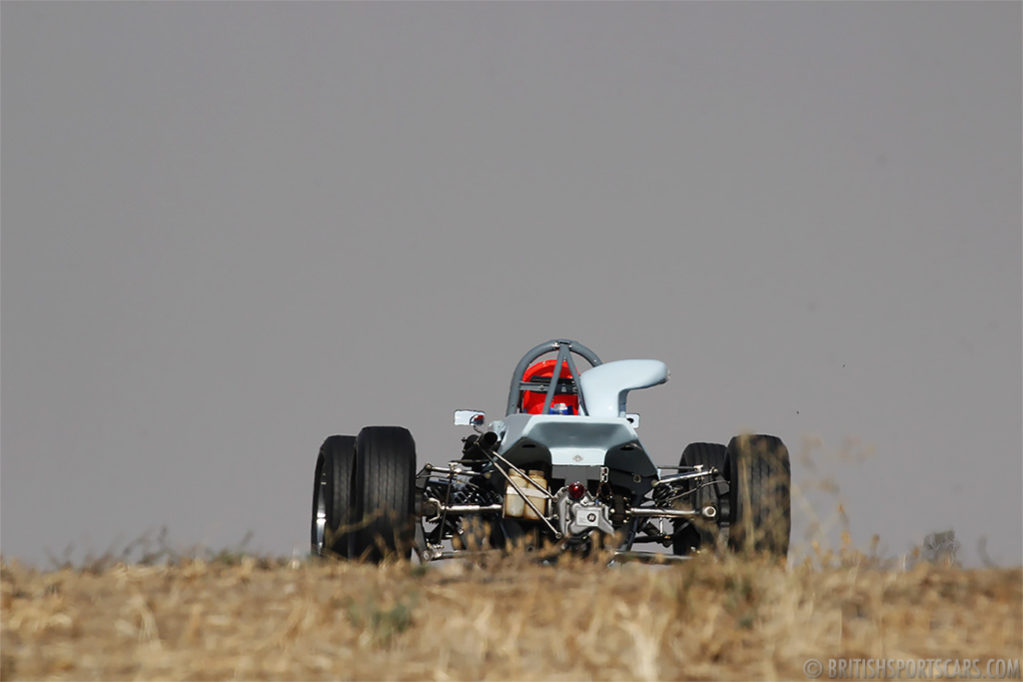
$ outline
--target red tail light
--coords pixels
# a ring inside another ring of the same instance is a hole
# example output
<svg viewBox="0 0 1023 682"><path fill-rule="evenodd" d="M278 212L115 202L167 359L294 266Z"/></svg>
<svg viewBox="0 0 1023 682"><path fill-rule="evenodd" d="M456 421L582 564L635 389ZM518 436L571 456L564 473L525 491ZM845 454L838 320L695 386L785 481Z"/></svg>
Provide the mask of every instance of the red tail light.
<svg viewBox="0 0 1023 682"><path fill-rule="evenodd" d="M578 500L582 499L586 492L586 486L579 482L574 482L568 486L568 491L569 497L573 500Z"/></svg>

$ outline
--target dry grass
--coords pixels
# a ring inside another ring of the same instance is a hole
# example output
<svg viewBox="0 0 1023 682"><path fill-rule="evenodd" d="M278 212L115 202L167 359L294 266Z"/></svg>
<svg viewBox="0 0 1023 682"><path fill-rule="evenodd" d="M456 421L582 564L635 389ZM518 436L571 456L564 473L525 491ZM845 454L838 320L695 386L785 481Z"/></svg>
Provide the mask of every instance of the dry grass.
<svg viewBox="0 0 1023 682"><path fill-rule="evenodd" d="M700 557L682 566L654 567L632 564L608 568L592 562L543 566L513 558L484 567L452 562L425 567L403 564L376 567L351 563L270 561L245 556L237 561L183 560L164 566L119 564L96 571L66 569L39 573L9 562L2 565L2 677L6 679L417 679L805 679L801 665L809 657L954 658L1019 658L1023 645L1023 573L1019 568L968 570L921 565L907 572L886 571L853 561L834 568L788 567L767 562Z"/></svg>

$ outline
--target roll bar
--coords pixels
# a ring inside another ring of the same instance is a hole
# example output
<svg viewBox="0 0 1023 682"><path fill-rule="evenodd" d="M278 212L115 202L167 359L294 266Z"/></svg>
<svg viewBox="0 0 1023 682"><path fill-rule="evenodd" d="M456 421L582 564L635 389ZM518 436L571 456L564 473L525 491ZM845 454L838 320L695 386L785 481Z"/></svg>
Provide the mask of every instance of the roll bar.
<svg viewBox="0 0 1023 682"><path fill-rule="evenodd" d="M572 377L578 389L578 373L571 353L577 354L595 367L603 363L591 349L577 341L568 339L552 339L536 346L528 351L517 364L512 377L506 413L508 415L516 413L520 407L519 403L521 391L536 387L533 383L523 381L523 375L532 362L544 354L557 351L555 369L549 382L543 409L543 413L547 413L555 395L557 381L560 375L563 362L567 362ZM580 414L588 414L581 390L578 390L578 398Z"/></svg>

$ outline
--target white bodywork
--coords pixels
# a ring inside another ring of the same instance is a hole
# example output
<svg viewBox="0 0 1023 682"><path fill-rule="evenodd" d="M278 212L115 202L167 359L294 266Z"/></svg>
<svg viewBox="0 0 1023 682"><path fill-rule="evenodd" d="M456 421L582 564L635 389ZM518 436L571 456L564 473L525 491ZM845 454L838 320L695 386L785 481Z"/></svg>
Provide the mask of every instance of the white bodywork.
<svg viewBox="0 0 1023 682"><path fill-rule="evenodd" d="M523 413L510 414L501 421L492 422L491 428L500 438L499 453L504 454L522 439L527 438L549 448L552 465L603 466L608 450L638 440L634 424L635 416L630 420L626 414L626 400L628 391L650 387L668 380L668 368L663 362L655 360L623 360L601 364L580 374L579 383L588 416L527 414Z"/></svg>
<svg viewBox="0 0 1023 682"><path fill-rule="evenodd" d="M599 365L581 373L578 382L589 417L608 418L625 417L627 393L631 390L646 388L666 382L668 378L668 369L664 362L648 359L634 359L609 362Z"/></svg>
<svg viewBox="0 0 1023 682"><path fill-rule="evenodd" d="M610 448L636 441L638 437L632 425L626 418L606 418L564 415L513 414L500 421L493 422L490 426L502 439L498 452L503 454L524 437L542 444L550 450L552 465L570 465L599 466L604 464L605 456Z"/></svg>

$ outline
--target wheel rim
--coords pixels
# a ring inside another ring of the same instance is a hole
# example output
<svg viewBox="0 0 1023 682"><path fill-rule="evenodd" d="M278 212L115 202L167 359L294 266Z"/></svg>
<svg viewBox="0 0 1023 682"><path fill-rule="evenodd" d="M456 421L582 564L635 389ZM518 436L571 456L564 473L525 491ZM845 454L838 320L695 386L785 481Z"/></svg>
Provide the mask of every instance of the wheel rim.
<svg viewBox="0 0 1023 682"><path fill-rule="evenodd" d="M326 487L326 473L321 468L319 472L317 483L315 487L315 493L313 527L313 548L316 554L322 555L324 550L326 521L327 521L326 498L324 491Z"/></svg>

